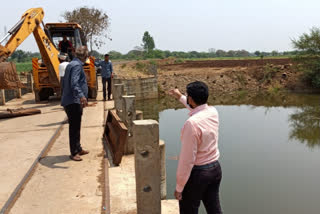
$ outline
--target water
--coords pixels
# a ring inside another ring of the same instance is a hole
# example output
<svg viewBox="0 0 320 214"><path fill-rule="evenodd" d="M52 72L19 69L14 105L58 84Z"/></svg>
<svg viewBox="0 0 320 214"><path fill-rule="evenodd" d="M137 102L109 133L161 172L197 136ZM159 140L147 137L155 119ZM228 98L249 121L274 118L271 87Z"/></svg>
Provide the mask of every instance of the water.
<svg viewBox="0 0 320 214"><path fill-rule="evenodd" d="M299 214L303 213L314 214L320 213L320 128L320 111L319 106L320 96L316 95L290 94L289 95L265 96L260 95L252 97L245 96L241 98L237 97L231 101L213 99L209 101L216 106L220 117L219 146L221 154L220 161L222 166L223 176L220 193L223 210L227 214L239 213L244 214ZM187 117L188 110L183 108L172 100L161 100L137 105L144 111L145 118L152 117L159 120L160 136L166 143L167 190L168 198L173 198L173 192L175 188L175 174L177 166L177 157L180 150L180 131ZM202 207L199 213L206 213ZM145 107L151 105L151 110Z"/></svg>

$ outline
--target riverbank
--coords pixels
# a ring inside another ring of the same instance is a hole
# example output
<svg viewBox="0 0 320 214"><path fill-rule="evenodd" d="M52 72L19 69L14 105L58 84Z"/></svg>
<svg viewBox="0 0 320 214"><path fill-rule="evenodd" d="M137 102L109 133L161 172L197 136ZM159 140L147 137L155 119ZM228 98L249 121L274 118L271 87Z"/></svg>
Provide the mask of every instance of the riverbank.
<svg viewBox="0 0 320 214"><path fill-rule="evenodd" d="M303 73L299 71L292 60L287 58L279 59L265 59L259 60L255 59L237 60L212 60L190 61L180 61L172 59L135 61L127 62L116 65L115 69L119 78L130 79L130 78L150 76L149 68L156 64L158 71L158 87L160 96L165 94L170 88L179 88L184 92L187 83L197 80L205 82L209 87L210 91L214 91L216 95L234 94L241 93L259 93L263 92L272 93L276 93L279 91L304 92L311 92L315 91L304 80Z"/></svg>

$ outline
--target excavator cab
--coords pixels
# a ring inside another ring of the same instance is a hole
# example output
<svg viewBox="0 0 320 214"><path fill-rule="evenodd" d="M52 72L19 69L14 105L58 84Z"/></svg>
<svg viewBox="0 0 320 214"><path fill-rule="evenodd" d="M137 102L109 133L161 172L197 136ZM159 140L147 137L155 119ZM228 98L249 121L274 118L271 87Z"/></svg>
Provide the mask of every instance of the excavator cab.
<svg viewBox="0 0 320 214"><path fill-rule="evenodd" d="M69 56L69 60L72 60L74 56L74 52L76 48L81 46L86 45L86 42L80 25L76 23L47 23L45 26L50 37L52 41L55 46L60 52L60 54L66 54ZM64 44L67 44L68 47L64 47Z"/></svg>

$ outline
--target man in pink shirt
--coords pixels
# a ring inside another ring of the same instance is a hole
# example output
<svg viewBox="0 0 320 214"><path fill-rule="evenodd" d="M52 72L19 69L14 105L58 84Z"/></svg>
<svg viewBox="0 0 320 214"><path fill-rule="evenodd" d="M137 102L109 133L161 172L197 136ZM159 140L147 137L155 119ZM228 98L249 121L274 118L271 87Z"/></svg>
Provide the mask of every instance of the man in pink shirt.
<svg viewBox="0 0 320 214"><path fill-rule="evenodd" d="M181 149L176 176L176 189L174 194L176 199L179 200L180 214L197 214L201 199L202 200L208 214L218 214L222 213L219 197L219 188L222 177L222 173L220 165L218 161L219 156L218 141L218 136L219 120L217 111L214 107L206 105L209 94L207 84L197 81L188 84L186 88L187 96L182 95L178 89L169 90L169 94L177 99L187 107L190 111L189 118L185 123L181 131Z"/></svg>

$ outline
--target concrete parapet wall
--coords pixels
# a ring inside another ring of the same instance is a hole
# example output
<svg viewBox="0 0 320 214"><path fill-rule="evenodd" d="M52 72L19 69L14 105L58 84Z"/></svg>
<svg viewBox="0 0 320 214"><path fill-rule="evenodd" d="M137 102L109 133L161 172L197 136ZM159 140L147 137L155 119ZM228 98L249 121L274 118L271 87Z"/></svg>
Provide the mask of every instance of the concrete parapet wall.
<svg viewBox="0 0 320 214"><path fill-rule="evenodd" d="M144 78L124 79L114 79L114 84L118 84L120 83L124 84L124 88L125 94L130 95L134 95L136 98L136 100L151 99L158 98L158 84L157 77L147 77L149 78Z"/></svg>
<svg viewBox="0 0 320 214"><path fill-rule="evenodd" d="M20 80L26 87L27 88L15 89L4 89L4 98L3 98L5 102L0 102L0 105L4 105L6 101L7 102L11 100L16 98L20 98L23 95L28 93L33 92L33 86L32 75L30 74L26 75L19 75ZM0 96L1 98L3 97L1 96Z"/></svg>

